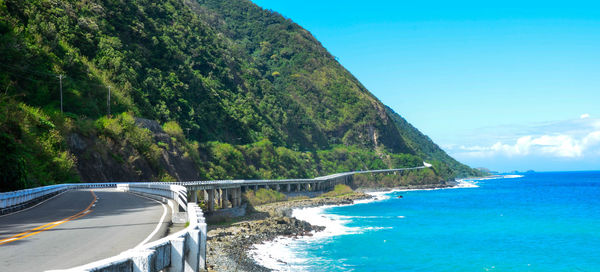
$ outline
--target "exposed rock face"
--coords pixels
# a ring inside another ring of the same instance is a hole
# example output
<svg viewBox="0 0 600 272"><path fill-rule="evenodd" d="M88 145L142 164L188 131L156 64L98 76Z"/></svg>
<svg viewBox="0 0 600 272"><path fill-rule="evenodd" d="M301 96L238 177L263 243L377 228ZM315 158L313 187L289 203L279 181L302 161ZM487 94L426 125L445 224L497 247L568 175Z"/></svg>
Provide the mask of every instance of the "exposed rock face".
<svg viewBox="0 0 600 272"><path fill-rule="evenodd" d="M199 173L195 164L191 159L184 156L184 151L179 149L173 142L171 138L162 128L158 122L152 120L137 118L136 125L143 128L147 128L152 134L154 143L160 143L166 147L161 149L158 165L154 165L134 148L129 145L122 145L107 137L94 135L86 136L75 133L70 134L67 141L70 151L77 157L77 169L82 182L124 182L147 181L157 181L163 175L167 174L179 181L190 180L195 180L199 179Z"/></svg>

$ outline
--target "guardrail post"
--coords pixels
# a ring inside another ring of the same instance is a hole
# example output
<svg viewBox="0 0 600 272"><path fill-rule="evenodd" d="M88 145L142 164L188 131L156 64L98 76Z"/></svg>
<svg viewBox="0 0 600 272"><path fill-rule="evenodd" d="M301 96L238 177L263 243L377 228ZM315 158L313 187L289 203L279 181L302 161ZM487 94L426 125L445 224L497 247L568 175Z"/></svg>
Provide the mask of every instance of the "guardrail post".
<svg viewBox="0 0 600 272"><path fill-rule="evenodd" d="M180 272L184 270L185 252L185 238L175 238L170 241L171 246L171 250L170 267L165 270L168 272Z"/></svg>
<svg viewBox="0 0 600 272"><path fill-rule="evenodd" d="M200 238L200 231L197 229L193 229L188 232L189 236L186 239L186 247L188 251L185 257L185 267L184 272L197 272L199 269L200 245L201 247Z"/></svg>
<svg viewBox="0 0 600 272"><path fill-rule="evenodd" d="M153 263L153 259L155 251L156 250L144 250L140 251L136 251L134 256L132 257L133 265L133 272L154 272L156 271L152 271L154 267Z"/></svg>
<svg viewBox="0 0 600 272"><path fill-rule="evenodd" d="M199 269L206 269L206 257L207 249L206 251L207 241L207 224L205 223L199 223L200 238L199 253Z"/></svg>

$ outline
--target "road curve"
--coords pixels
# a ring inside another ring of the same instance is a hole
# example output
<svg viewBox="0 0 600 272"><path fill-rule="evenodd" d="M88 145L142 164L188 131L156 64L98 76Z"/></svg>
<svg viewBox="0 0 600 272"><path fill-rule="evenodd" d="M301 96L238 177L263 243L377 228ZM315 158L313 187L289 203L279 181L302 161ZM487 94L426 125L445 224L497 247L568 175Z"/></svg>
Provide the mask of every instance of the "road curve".
<svg viewBox="0 0 600 272"><path fill-rule="evenodd" d="M149 242L163 237L168 226L170 209L153 200L109 189L99 189L95 190L76 190L66 192L30 209L0 217L0 266L2 271L40 271L69 268L116 255L138 245L144 241ZM160 223L163 216L167 222ZM147 239L151 233L155 233L151 238ZM155 231L160 222L159 230Z"/></svg>

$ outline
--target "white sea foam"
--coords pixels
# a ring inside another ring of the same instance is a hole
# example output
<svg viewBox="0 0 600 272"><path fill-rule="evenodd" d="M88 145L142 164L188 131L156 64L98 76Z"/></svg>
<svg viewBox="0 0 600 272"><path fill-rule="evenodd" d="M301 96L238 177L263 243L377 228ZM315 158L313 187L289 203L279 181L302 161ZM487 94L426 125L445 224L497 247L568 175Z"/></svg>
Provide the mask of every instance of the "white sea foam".
<svg viewBox="0 0 600 272"><path fill-rule="evenodd" d="M391 191L384 191L382 192L366 192L366 194L373 196L373 197L369 199L365 199L359 200L354 201L354 204L361 204L370 203L372 202L386 200L390 198L390 195Z"/></svg>
<svg viewBox="0 0 600 272"><path fill-rule="evenodd" d="M453 188L478 188L479 186L477 185L475 180L471 180L461 179L462 180L457 180L457 185Z"/></svg>
<svg viewBox="0 0 600 272"><path fill-rule="evenodd" d="M525 176L522 175L505 175L502 177L506 179L515 178L521 178Z"/></svg>
<svg viewBox="0 0 600 272"><path fill-rule="evenodd" d="M325 226L324 230L319 232L315 232L311 238L315 239L340 235L360 233L360 228L356 227L349 227L345 225L351 221L348 217L332 214L328 214L324 213L325 210L334 206L323 206L321 207L316 207L297 209L293 209L292 216L300 220L306 221L313 225Z"/></svg>
<svg viewBox="0 0 600 272"><path fill-rule="evenodd" d="M311 236L306 236L299 239L287 237L281 237L274 240L260 244L255 244L250 251L250 256L259 264L275 271L309 271L310 265L314 259L302 258L298 252L301 247L307 244L318 243L330 237L341 235L357 234L367 231L377 231L387 229L392 229L392 227L350 227L346 225L355 218L359 219L376 218L405 218L405 216L345 216L325 213L327 209L334 206L323 206L319 207L314 207L293 209L292 216L300 220L306 221L313 225L325 226L325 230L318 232L313 232ZM438 190L438 188L430 189L398 189L381 192L366 192L374 198L355 201L354 204L363 204L390 199L392 194L396 192L432 190ZM473 188L478 187L473 180L460 180L457 186L451 188Z"/></svg>
<svg viewBox="0 0 600 272"><path fill-rule="evenodd" d="M393 229L393 227L366 227L362 229L366 230L378 230Z"/></svg>
<svg viewBox="0 0 600 272"><path fill-rule="evenodd" d="M325 226L325 230L318 232L312 232L313 236L308 236L297 239L289 237L280 237L274 240L260 244L255 244L250 251L250 256L259 264L275 271L308 271L309 265L312 261L312 259L303 258L299 256L297 249L307 244L320 243L324 240L334 236L354 234L362 233L366 231L376 231L388 229L392 229L392 227L350 227L346 225L350 223L352 218L385 218L381 216L344 216L325 213L326 209L334 206L316 207L293 209L292 216L300 220L306 221L313 225ZM385 217L393 218L396 216L386 216ZM404 218L404 216L397 216L397 218Z"/></svg>
<svg viewBox="0 0 600 272"><path fill-rule="evenodd" d="M349 227L345 225L350 222L349 217L323 213L325 210L334 206L323 206L319 207L314 207L297 209L293 209L292 216L300 220L306 221L313 225L325 226L325 230L318 232L313 232L311 236L307 236L300 239L285 237L278 238L272 241L261 244L257 244L253 246L254 248L250 250L250 256L259 264L275 271L307 271L307 264L309 264L309 260L298 256L295 249L307 243L318 243L330 237L342 235L361 233L365 230L358 227Z"/></svg>

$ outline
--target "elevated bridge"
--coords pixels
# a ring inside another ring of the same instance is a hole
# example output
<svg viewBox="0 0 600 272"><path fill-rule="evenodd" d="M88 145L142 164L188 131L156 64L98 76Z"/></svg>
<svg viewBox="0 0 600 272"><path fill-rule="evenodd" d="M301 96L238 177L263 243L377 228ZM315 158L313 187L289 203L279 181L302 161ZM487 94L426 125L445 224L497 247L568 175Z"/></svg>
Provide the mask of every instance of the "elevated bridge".
<svg viewBox="0 0 600 272"><path fill-rule="evenodd" d="M206 269L206 225L203 212L196 204L202 198L209 212L218 208L238 207L242 203L242 192L264 188L285 192L328 191L338 184L351 184L355 174L394 173L427 168L432 166L424 162L424 166L405 168L347 172L309 179L253 180L225 180L164 183L151 182L147 183L90 183L53 185L0 194L0 223L4 227L0 234L0 260L4 260L3 267L17 271L39 271L45 268L63 269L78 265L65 271L134 271L147 272L170 271L202 271ZM132 231L141 234L148 233L153 226L144 223L134 224L123 224L134 219L134 210L140 214L138 221L149 218L149 214L143 214L144 210L160 210L160 203L168 203L173 214L185 214L189 225L185 229L156 241L156 229L141 243L115 256L106 258L112 252L101 252L105 249L114 249L120 252L136 241L125 241ZM54 252L58 244L64 247L54 257L42 259L35 252ZM159 201L159 205L139 198L124 196L123 191ZM80 250L82 244L91 245L95 250ZM82 256L71 258L67 252L76 252ZM13 260L23 260L22 267ZM135 202L140 208L130 209ZM102 259L88 264L81 263ZM125 246L118 249L115 245ZM82 201L76 201L77 195Z"/></svg>

